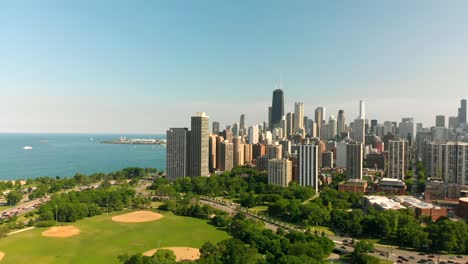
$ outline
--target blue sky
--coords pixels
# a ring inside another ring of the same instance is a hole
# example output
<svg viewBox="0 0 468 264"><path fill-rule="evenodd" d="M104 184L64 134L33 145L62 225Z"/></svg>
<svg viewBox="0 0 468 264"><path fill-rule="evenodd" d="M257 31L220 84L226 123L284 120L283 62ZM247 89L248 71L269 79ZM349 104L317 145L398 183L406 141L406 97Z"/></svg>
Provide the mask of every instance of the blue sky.
<svg viewBox="0 0 468 264"><path fill-rule="evenodd" d="M126 132L161 133L171 126L188 126L191 113L203 111L224 125L238 122L239 114L246 113L249 124L265 121L272 91L282 78L287 111L292 111L294 101L304 101L306 115L312 116L315 107L326 106L328 115L344 108L349 121L357 116L359 99L367 100L367 117L395 121L409 115L428 126L433 125L436 114L455 115L461 98L468 97L468 3L464 1L186 1L15 1L0 4L0 132Z"/></svg>

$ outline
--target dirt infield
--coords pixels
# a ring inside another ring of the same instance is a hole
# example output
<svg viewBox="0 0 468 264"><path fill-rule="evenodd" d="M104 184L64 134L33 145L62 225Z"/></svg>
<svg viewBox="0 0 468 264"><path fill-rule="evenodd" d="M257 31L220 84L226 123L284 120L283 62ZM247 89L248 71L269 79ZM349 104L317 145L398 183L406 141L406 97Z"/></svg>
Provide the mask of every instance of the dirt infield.
<svg viewBox="0 0 468 264"><path fill-rule="evenodd" d="M0 261L4 258L5 254L6 253L0 252Z"/></svg>
<svg viewBox="0 0 468 264"><path fill-rule="evenodd" d="M80 230L73 226L60 226L56 227L52 227L49 229L43 232L42 231L42 236L49 237L65 238L68 237L75 236L79 234L80 234Z"/></svg>
<svg viewBox="0 0 468 264"><path fill-rule="evenodd" d="M172 250L176 256L176 261L189 260L196 260L200 258L200 253L199 249L195 248L187 247L164 247L159 249L163 249ZM143 253L144 256L151 256L155 254L158 249L154 249L153 249Z"/></svg>
<svg viewBox="0 0 468 264"><path fill-rule="evenodd" d="M150 211L137 211L129 213L112 217L112 220L117 222L130 223L136 223L153 221L161 219L164 215Z"/></svg>

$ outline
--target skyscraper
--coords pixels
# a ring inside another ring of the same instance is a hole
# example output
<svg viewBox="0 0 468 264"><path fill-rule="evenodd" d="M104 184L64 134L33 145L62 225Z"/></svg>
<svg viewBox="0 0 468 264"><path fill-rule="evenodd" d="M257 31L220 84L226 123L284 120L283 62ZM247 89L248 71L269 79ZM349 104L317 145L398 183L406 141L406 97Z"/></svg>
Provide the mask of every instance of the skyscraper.
<svg viewBox="0 0 468 264"><path fill-rule="evenodd" d="M217 168L217 162L216 164L217 158L217 138L220 136L216 135L210 135L209 138L209 170L211 173L215 171Z"/></svg>
<svg viewBox="0 0 468 264"><path fill-rule="evenodd" d="M259 139L259 129L257 125L254 125L249 127L248 136L248 140L249 144L257 144ZM255 156L254 158L256 158Z"/></svg>
<svg viewBox="0 0 468 264"><path fill-rule="evenodd" d="M317 107L315 111L315 117L316 127L317 137L321 138L322 136L321 134L320 136L321 127L322 127L325 115L325 108L323 107Z"/></svg>
<svg viewBox="0 0 468 264"><path fill-rule="evenodd" d="M359 119L366 119L365 104L365 103L362 99L360 102L360 114Z"/></svg>
<svg viewBox="0 0 468 264"><path fill-rule="evenodd" d="M375 129L378 123L378 121L374 119L371 120L371 124L370 128L372 133L375 134L376 134L376 129Z"/></svg>
<svg viewBox="0 0 468 264"><path fill-rule="evenodd" d="M384 124L384 135L388 135L386 134L390 133L394 134L394 127L392 122L390 121L385 121Z"/></svg>
<svg viewBox="0 0 468 264"><path fill-rule="evenodd" d="M346 175L348 180L351 179L357 179L362 180L363 157L363 147L362 143L356 142L351 142L346 145Z"/></svg>
<svg viewBox="0 0 468 264"><path fill-rule="evenodd" d="M241 114L240 119L240 129L239 127L240 131L240 136L245 136L246 132L247 132L246 129L245 118L245 114Z"/></svg>
<svg viewBox="0 0 468 264"><path fill-rule="evenodd" d="M297 133L302 129L304 129L304 122L303 124L304 116L304 107L302 102L296 102L295 105L294 124L294 132Z"/></svg>
<svg viewBox="0 0 468 264"><path fill-rule="evenodd" d="M280 186L285 187L287 187L289 183L292 179L292 163L290 160L282 159L273 159L268 161L268 183L271 184Z"/></svg>
<svg viewBox="0 0 468 264"><path fill-rule="evenodd" d="M286 118L287 117L283 116L280 122L280 128L282 131L283 138L288 138L288 134L289 136L287 129L287 123Z"/></svg>
<svg viewBox="0 0 468 264"><path fill-rule="evenodd" d="M240 128L239 123L234 123L231 130L234 138L235 137L236 137L240 135Z"/></svg>
<svg viewBox="0 0 468 264"><path fill-rule="evenodd" d="M427 169L427 176L433 178L442 178L445 183L464 185L468 184L468 142L426 142L426 149L425 166Z"/></svg>
<svg viewBox="0 0 468 264"><path fill-rule="evenodd" d="M231 171L234 165L234 148L233 143L230 142L226 140L221 144L220 149L220 160L219 169L222 171Z"/></svg>
<svg viewBox="0 0 468 264"><path fill-rule="evenodd" d="M345 114L344 110L340 110L338 111L337 124L337 132L338 134L344 132L346 129L346 121Z"/></svg>
<svg viewBox="0 0 468 264"><path fill-rule="evenodd" d="M354 123L353 124L353 139L356 141L364 144L365 142L365 120L363 119L355 119Z"/></svg>
<svg viewBox="0 0 468 264"><path fill-rule="evenodd" d="M454 116L450 116L452 117L449 117L448 125L449 129L454 129L460 127L459 122L459 121L458 117Z"/></svg>
<svg viewBox="0 0 468 264"><path fill-rule="evenodd" d="M279 89L277 89L273 91L273 95L271 113L271 125L270 129L280 125L279 124L281 119L284 114L284 95L283 90Z"/></svg>
<svg viewBox="0 0 468 264"><path fill-rule="evenodd" d="M294 130L293 132L294 114L292 113L287 113L286 118L286 131L287 129L286 139L289 135L293 134Z"/></svg>
<svg viewBox="0 0 468 264"><path fill-rule="evenodd" d="M406 172L408 169L409 153L408 144L408 140L398 139L396 140L389 140L388 155L388 170L387 177L395 179L404 180Z"/></svg>
<svg viewBox="0 0 468 264"><path fill-rule="evenodd" d="M239 137L235 137L233 140L233 162L234 167L244 165L244 144L242 143L242 139L239 135Z"/></svg>
<svg viewBox="0 0 468 264"><path fill-rule="evenodd" d="M443 115L436 115L436 122L435 126L438 127L445 127L445 116Z"/></svg>
<svg viewBox="0 0 468 264"><path fill-rule="evenodd" d="M354 120L353 127L353 135L354 135L353 139L358 142L365 144L365 102L361 100L360 103L360 113L358 118Z"/></svg>
<svg viewBox="0 0 468 264"><path fill-rule="evenodd" d="M466 99L462 99L461 101L461 105L459 109L458 110L458 117L460 126L463 126L467 124L467 101Z"/></svg>
<svg viewBox="0 0 468 264"><path fill-rule="evenodd" d="M171 181L187 176L189 172L189 138L190 134L188 128L170 128L167 132L167 144L166 173L167 179Z"/></svg>
<svg viewBox="0 0 468 264"><path fill-rule="evenodd" d="M414 137L414 127L413 118L402 118L402 120L399 124L399 137L402 139L407 139L410 146L411 144L412 146L412 141Z"/></svg>
<svg viewBox="0 0 468 264"><path fill-rule="evenodd" d="M329 130L328 134L329 138L334 138L337 134L337 121L334 116L335 115L330 115L329 121L328 124L328 130Z"/></svg>
<svg viewBox="0 0 468 264"><path fill-rule="evenodd" d="M300 145L298 148L298 171L299 169L298 178L298 183L302 186L310 186L314 188L317 193L318 191L318 149L316 145Z"/></svg>
<svg viewBox="0 0 468 264"><path fill-rule="evenodd" d="M212 133L214 134L218 134L220 131L220 123L216 121L215 120L212 124Z"/></svg>
<svg viewBox="0 0 468 264"><path fill-rule="evenodd" d="M197 112L191 119L190 153L190 176L209 176L209 117L203 112Z"/></svg>

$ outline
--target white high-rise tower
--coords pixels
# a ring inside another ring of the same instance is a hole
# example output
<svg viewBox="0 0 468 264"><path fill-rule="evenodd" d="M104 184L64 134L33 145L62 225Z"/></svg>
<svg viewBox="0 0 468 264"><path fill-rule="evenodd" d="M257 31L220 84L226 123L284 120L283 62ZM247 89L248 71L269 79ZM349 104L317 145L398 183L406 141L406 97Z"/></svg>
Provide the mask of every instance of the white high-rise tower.
<svg viewBox="0 0 468 264"><path fill-rule="evenodd" d="M294 129L296 133L300 131L302 129L304 129L304 122L303 124L304 116L304 107L302 102L296 102L295 105L294 124Z"/></svg>
<svg viewBox="0 0 468 264"><path fill-rule="evenodd" d="M360 103L360 113L359 118L362 119L366 119L365 116L366 112L365 114L365 101L361 100Z"/></svg>

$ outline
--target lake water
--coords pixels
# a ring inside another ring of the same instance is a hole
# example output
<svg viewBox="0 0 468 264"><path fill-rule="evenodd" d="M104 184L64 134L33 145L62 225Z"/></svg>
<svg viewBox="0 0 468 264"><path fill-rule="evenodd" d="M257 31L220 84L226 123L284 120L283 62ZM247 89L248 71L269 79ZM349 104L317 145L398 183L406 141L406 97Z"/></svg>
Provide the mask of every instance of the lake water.
<svg viewBox="0 0 468 264"><path fill-rule="evenodd" d="M166 163L166 147L158 145L137 145L101 144L100 141L118 139L122 136L129 138L147 138L164 139L166 135L96 134L0 134L0 180L33 178L41 176L72 176L77 172L88 174L99 172L110 172L133 166L140 167L151 167L164 170ZM23 146L31 146L33 150L24 150Z"/></svg>

